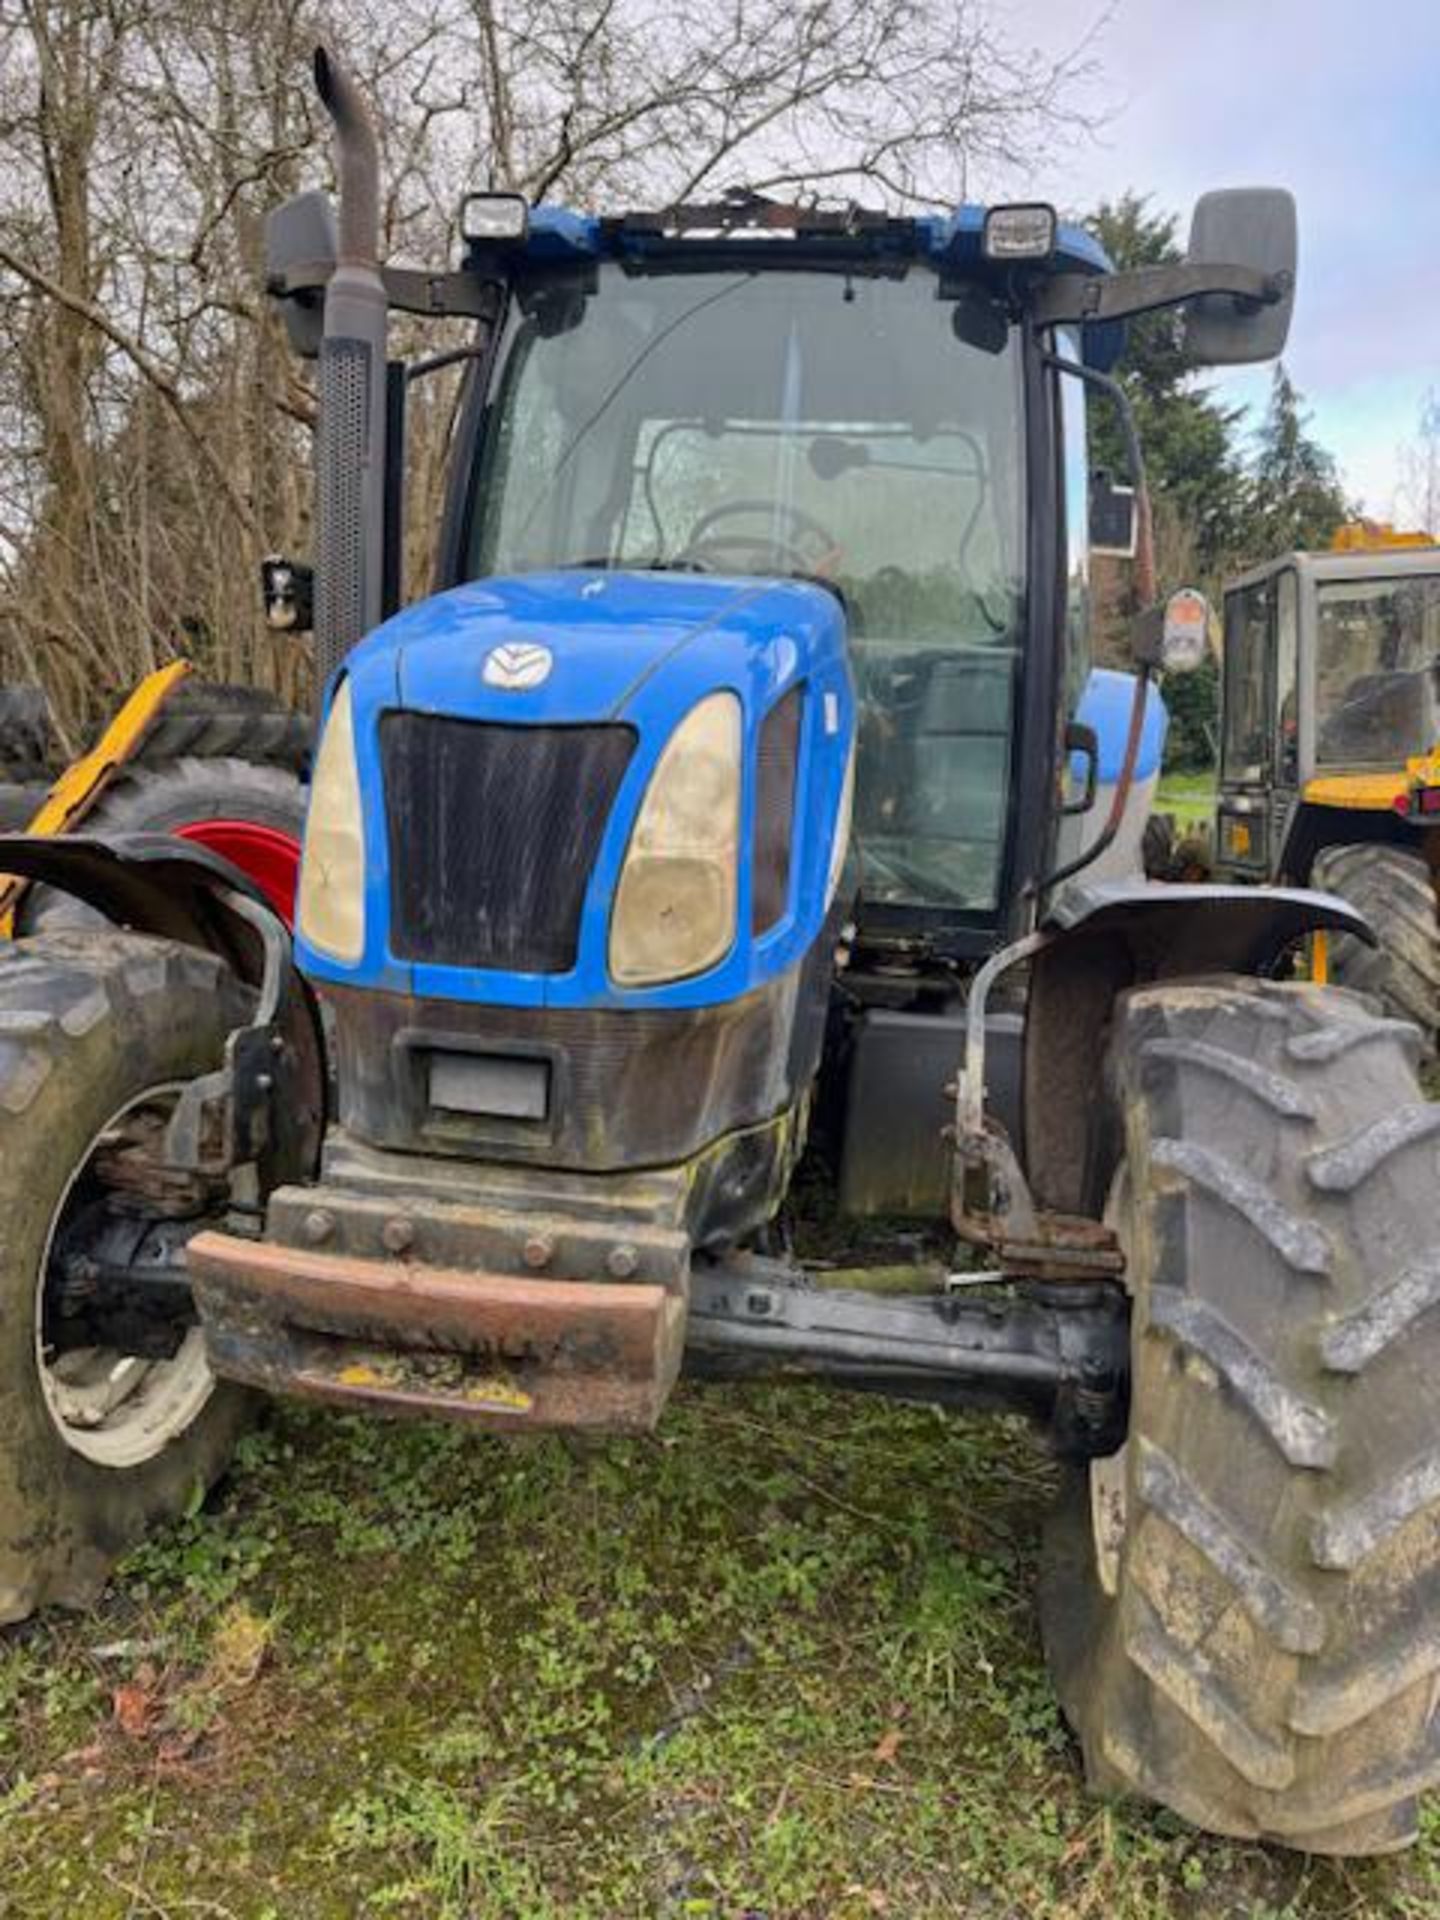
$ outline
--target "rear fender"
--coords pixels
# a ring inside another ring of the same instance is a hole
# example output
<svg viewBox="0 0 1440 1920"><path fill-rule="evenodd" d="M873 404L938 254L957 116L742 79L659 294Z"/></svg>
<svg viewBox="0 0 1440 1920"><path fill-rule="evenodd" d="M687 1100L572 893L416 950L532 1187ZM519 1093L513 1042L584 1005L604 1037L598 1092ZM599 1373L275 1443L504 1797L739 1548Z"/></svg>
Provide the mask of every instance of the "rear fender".
<svg viewBox="0 0 1440 1920"><path fill-rule="evenodd" d="M1039 1209L1093 1216L1104 1197L1093 1189L1110 1154L1096 1124L1103 1105L1097 1101L1113 1003L1129 987L1163 979L1224 974L1269 975L1300 938L1320 929L1352 935L1374 945L1374 936L1363 916L1335 895L1299 889L1149 882L1138 879L1075 884L1058 894L1050 912L1048 937L1031 964L1023 1063L1026 1179Z"/></svg>
<svg viewBox="0 0 1440 1920"><path fill-rule="evenodd" d="M195 945L218 954L249 984L261 987L265 972L265 942L253 917L236 906L236 895L263 910L284 935L287 960L290 940L283 924L251 880L222 857L198 845L166 834L136 834L116 836L0 834L0 874L50 886L85 903L123 927Z"/></svg>
<svg viewBox="0 0 1440 1920"><path fill-rule="evenodd" d="M259 994L254 1022L229 1037L226 1068L194 1084L196 1101L181 1101L171 1132L187 1121L197 1155L209 1119L203 1102L223 1103L225 1133L234 1160L283 1161L289 1170L316 1161L328 1082L322 1023L313 993L294 967L290 930L253 881L224 858L199 845L159 833L109 837L0 835L0 873L44 884L78 899L128 930L167 938L214 953Z"/></svg>

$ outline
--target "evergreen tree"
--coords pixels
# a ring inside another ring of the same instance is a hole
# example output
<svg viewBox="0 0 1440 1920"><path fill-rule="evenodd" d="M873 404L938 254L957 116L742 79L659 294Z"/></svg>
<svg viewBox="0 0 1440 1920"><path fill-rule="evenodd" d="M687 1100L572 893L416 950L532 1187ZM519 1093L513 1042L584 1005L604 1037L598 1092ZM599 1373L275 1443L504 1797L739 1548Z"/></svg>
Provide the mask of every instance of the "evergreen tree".
<svg viewBox="0 0 1440 1920"><path fill-rule="evenodd" d="M1201 385L1185 356L1179 314L1170 310L1129 321L1125 351L1115 371L1133 406L1154 505L1160 592L1165 594L1184 584L1200 587L1218 604L1226 575L1295 547L1324 547L1350 512L1334 458L1312 437L1302 400L1282 365L1276 370L1269 408L1251 460L1246 459L1241 436L1242 409L1223 405ZM1085 221L1119 270L1172 263L1183 258L1175 216L1154 211L1146 197L1132 192L1100 205ZM1212 762L1218 721L1218 671L1210 661L1197 673L1167 681L1165 695L1172 717L1165 762L1172 768L1198 769ZM1092 466L1123 471L1123 446L1112 408L1092 406Z"/></svg>
<svg viewBox="0 0 1440 1920"><path fill-rule="evenodd" d="M1302 399L1281 362L1275 370L1269 407L1259 433L1251 480L1250 545L1254 559L1267 558L1287 550L1327 547L1335 531L1351 514L1334 457L1308 433L1309 417L1303 410Z"/></svg>

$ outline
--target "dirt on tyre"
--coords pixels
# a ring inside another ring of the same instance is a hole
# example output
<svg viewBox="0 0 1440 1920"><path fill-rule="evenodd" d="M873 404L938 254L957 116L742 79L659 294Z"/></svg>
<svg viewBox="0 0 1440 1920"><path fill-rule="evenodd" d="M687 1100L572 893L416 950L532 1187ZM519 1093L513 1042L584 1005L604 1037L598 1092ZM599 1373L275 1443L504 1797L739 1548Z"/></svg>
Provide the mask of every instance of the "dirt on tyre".
<svg viewBox="0 0 1440 1920"><path fill-rule="evenodd" d="M1159 1801L1203 1829L1321 1853L1368 1855L1414 1838L1417 1795L1440 1778L1440 1397L1440 1261L1434 1223L1440 1108L1419 1097L1415 1031L1336 989L1232 979L1139 988L1118 1001L1107 1074L1126 1143L1111 1190L1134 1302L1129 1436L1119 1456L1074 1473L1050 1523L1040 1595L1047 1655L1094 1788Z"/></svg>
<svg viewBox="0 0 1440 1920"><path fill-rule="evenodd" d="M283 767L228 758L182 759L163 767L128 766L105 790L78 830L99 835L143 832L192 834L206 823L234 823L259 828L261 841L278 849L280 866L289 861L289 883L292 889L304 819L305 791L297 775ZM22 934L62 927L97 927L106 924L93 910L49 887L37 886L30 889L19 906L18 927ZM254 875L273 899L279 882L266 887L269 872ZM227 843L218 849L236 857Z"/></svg>
<svg viewBox="0 0 1440 1920"><path fill-rule="evenodd" d="M164 1339L110 1346L76 1310L68 1249L109 1227L113 1208L123 1226L146 1202L134 1191L137 1145L143 1159L182 1083L221 1064L226 1034L248 1017L252 998L216 957L176 943L109 931L48 934L0 948L0 1414L0 1622L14 1622L45 1603L89 1604L117 1557L215 1481L254 1405L250 1395L212 1377L182 1288ZM174 1196L157 1207L157 1217L175 1219Z"/></svg>
<svg viewBox="0 0 1440 1920"><path fill-rule="evenodd" d="M1434 1053L1440 1036L1440 919L1435 888L1427 862L1417 854L1395 846L1355 845L1326 848L1315 858L1310 884L1342 895L1363 913L1378 938L1375 948L1352 936L1331 936L1330 973L1334 983L1377 995L1389 1013L1415 1022L1423 1032L1428 1052Z"/></svg>

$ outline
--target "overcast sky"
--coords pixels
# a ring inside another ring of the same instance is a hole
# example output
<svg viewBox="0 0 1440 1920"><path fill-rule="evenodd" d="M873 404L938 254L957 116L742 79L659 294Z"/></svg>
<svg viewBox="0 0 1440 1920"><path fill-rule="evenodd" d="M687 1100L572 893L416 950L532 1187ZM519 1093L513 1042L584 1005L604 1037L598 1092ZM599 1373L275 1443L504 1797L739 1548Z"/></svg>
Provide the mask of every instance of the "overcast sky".
<svg viewBox="0 0 1440 1920"><path fill-rule="evenodd" d="M1182 211L1182 238L1194 199L1208 187L1278 183L1292 189L1299 205L1300 259L1296 314L1284 361L1314 414L1314 430L1340 461L1346 483L1373 515L1393 514L1399 444L1413 437L1425 389L1440 386L1440 0L1145 0L1117 0L1093 47L1102 72L1094 96L1114 110L1096 141L1079 147L1036 185L1065 209L1085 208L1132 187L1152 193L1155 206ZM1102 10L1090 0L1000 0L997 9L1015 39L1057 48L1080 37ZM1226 377L1220 390L1263 405L1270 370L1257 368Z"/></svg>

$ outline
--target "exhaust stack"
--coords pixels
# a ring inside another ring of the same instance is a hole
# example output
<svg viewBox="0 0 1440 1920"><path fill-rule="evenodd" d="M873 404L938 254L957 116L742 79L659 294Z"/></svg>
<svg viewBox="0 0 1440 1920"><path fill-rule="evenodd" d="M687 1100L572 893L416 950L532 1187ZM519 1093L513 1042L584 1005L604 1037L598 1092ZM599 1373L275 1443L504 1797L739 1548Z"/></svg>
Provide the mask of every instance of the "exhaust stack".
<svg viewBox="0 0 1440 1920"><path fill-rule="evenodd" d="M338 261L326 288L319 370L320 401L316 459L315 658L318 702L329 679L353 646L382 619L385 530L387 301L379 265L379 155L375 128L363 98L348 74L321 45L312 58L316 89L334 125L339 193Z"/></svg>

